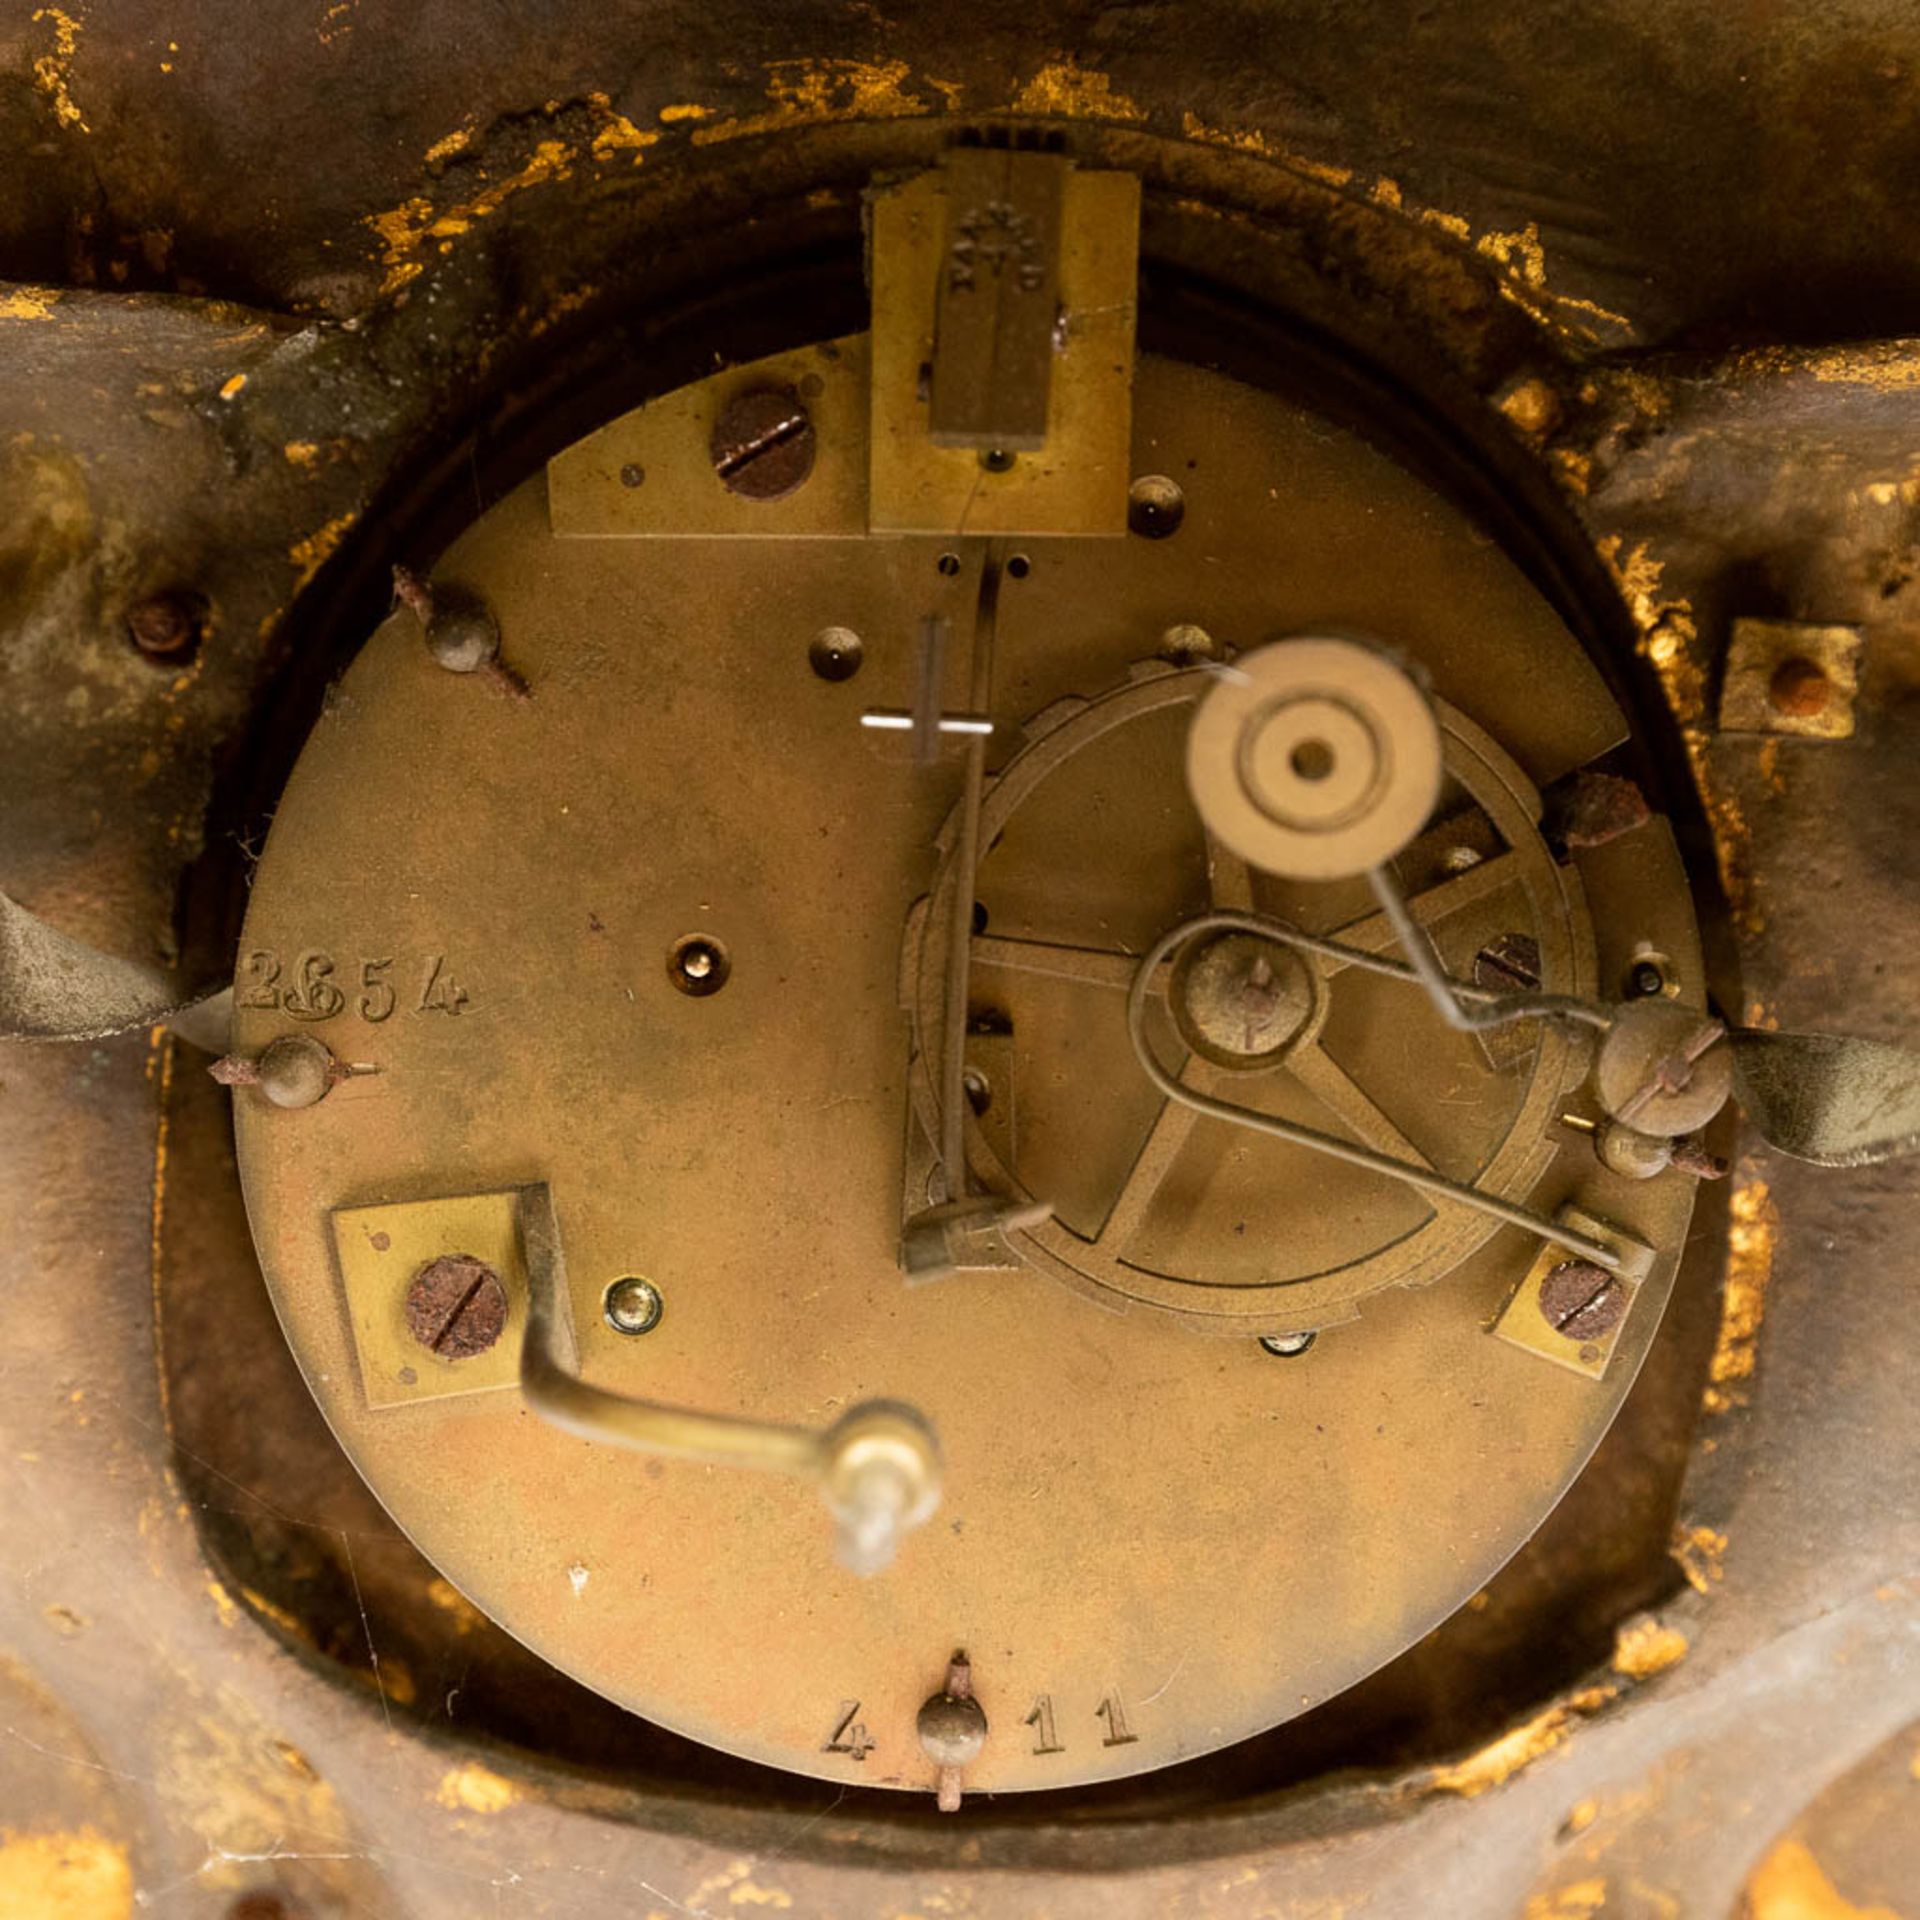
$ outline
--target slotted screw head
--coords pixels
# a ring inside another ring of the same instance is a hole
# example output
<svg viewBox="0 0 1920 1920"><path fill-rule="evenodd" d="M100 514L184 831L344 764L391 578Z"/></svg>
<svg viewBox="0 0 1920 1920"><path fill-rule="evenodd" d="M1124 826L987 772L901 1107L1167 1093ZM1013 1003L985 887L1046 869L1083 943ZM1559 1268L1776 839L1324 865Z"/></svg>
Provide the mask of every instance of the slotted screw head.
<svg viewBox="0 0 1920 1920"><path fill-rule="evenodd" d="M759 502L779 499L797 490L810 475L816 452L816 434L807 409L796 391L789 387L756 387L737 395L724 406L712 430L709 452L715 472L728 490Z"/></svg>
<svg viewBox="0 0 1920 1920"><path fill-rule="evenodd" d="M1624 1315L1628 1301L1626 1290L1616 1276L1590 1261L1572 1260L1557 1265L1542 1279L1539 1296L1539 1310L1550 1325L1573 1341L1596 1340L1612 1330Z"/></svg>
<svg viewBox="0 0 1920 1920"><path fill-rule="evenodd" d="M507 1317L507 1297L498 1274L491 1266L472 1255L460 1253L441 1256L421 1266L410 1283L403 1307L408 1328L417 1343L445 1360L457 1360L485 1352L498 1341Z"/></svg>

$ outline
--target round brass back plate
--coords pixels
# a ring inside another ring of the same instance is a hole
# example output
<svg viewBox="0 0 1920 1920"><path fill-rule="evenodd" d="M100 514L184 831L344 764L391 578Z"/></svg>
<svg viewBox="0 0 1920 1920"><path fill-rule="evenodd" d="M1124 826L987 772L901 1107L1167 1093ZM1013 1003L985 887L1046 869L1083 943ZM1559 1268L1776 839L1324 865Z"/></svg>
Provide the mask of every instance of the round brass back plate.
<svg viewBox="0 0 1920 1920"><path fill-rule="evenodd" d="M931 1788L915 1717L963 1646L989 1730L967 1790L1040 1790L1138 1772L1245 1737L1349 1686L1466 1600L1537 1525L1604 1431L1656 1329L1692 1201L1681 1175L1628 1183L1540 1116L1535 1205L1577 1200L1660 1250L1597 1375L1493 1332L1537 1248L1502 1230L1425 1288L1388 1289L1294 1360L1080 1292L1029 1266L904 1287L895 1254L913 1153L903 928L940 871L934 838L958 794L959 760L920 769L900 740L862 730L862 708L911 704L915 627L930 611L970 620L983 543L932 539L556 539L538 477L484 515L440 570L485 599L528 696L435 666L410 614L386 622L343 679L293 774L256 875L239 966L238 1044L310 1031L356 1072L302 1111L238 1095L239 1158L261 1260L289 1339L337 1435L397 1519L462 1592L558 1666L641 1714L732 1752L841 1783ZM1451 508L1362 441L1273 396L1151 358L1137 377L1135 468L1177 476L1187 511L1173 538L1034 541L1003 588L993 705L998 767L1029 718L1113 688L1177 626L1241 651L1309 625L1388 636L1536 788L1608 749L1623 725L1590 663L1518 571ZM814 1490L743 1470L646 1460L544 1426L514 1386L526 1298L512 1195L539 1184L552 1199L581 1370L623 1391L816 1426L871 1395L914 1403L940 1430L946 1502L886 1574L863 1582L835 1566ZM992 934L1140 951L1171 919L1206 907L1206 863L1166 870L1165 831L1199 832L1179 778L1182 714L1163 741L1170 781L1108 771L1098 834L1031 804L982 866ZM1138 1133L1075 1124L1143 1091L1114 1028L1079 1019L1066 987L1046 1010L1012 1156L1024 1176L1111 1192ZM1700 957L1680 862L1659 823L1578 859L1578 891L1626 906L1594 917L1589 963L1610 982L1645 940L1697 991ZM1326 1234L1329 1205L1413 1232L1429 1210L1394 1185L1343 1174L1247 1187L1241 1143L1226 1139L1190 1207L1256 1205L1278 1283L1293 1238ZM421 1264L454 1253L493 1265L508 1297L504 1331L490 1348L451 1360L409 1342L402 1304ZM1407 1103L1395 1123L1445 1149L1450 1105L1474 1097L1448 1059L1408 1072L1418 1033L1377 1000L1339 1044ZM651 1282L662 1308L643 1337L609 1324L604 1290L625 1277ZM858 673L827 679L808 652L830 627L859 636ZM852 452L824 434L801 502ZM669 971L690 950L712 956L698 993ZM1322 1041L1331 1046L1348 981L1333 980ZM705 441L689 427L686 471L708 471Z"/></svg>

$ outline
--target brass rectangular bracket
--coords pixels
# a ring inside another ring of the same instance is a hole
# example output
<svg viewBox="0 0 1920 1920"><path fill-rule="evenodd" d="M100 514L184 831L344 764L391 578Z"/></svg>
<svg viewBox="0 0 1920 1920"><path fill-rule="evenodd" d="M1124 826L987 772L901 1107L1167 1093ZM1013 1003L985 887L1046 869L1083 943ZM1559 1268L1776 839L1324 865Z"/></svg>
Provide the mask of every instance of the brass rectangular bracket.
<svg viewBox="0 0 1920 1920"><path fill-rule="evenodd" d="M1046 156L962 152L942 167L877 192L872 207L872 314L869 527L883 532L1000 535L1119 535L1126 532L1141 184L1133 174L1084 170ZM1033 343L1047 298L1044 279L1029 296L1014 283L991 314L968 315L952 277L954 243L971 243L978 286L981 237L996 234L995 202L979 200L980 168L993 161L1038 161L1059 169L1057 278L1045 328L1049 366L1043 383L1033 364Z"/></svg>
<svg viewBox="0 0 1920 1920"><path fill-rule="evenodd" d="M865 335L852 335L772 355L716 374L635 408L569 446L547 463L551 531L559 538L709 537L859 538L867 532L868 343ZM784 497L762 500L728 489L714 468L709 445L720 414L738 395L765 388L792 391L807 409L817 447L806 482Z"/></svg>
<svg viewBox="0 0 1920 1920"><path fill-rule="evenodd" d="M959 148L943 159L944 235L938 270L928 429L933 445L1010 453L1037 450L1045 444L1056 331L1060 320L1061 210L1071 162L1057 155L998 148Z"/></svg>
<svg viewBox="0 0 1920 1920"><path fill-rule="evenodd" d="M1552 1324L1541 1310L1541 1288L1548 1274L1571 1258L1564 1248L1544 1243L1492 1325L1491 1332L1508 1343L1595 1381L1603 1378L1634 1309L1640 1287L1653 1266L1654 1250L1619 1226L1596 1217L1571 1204L1563 1204L1554 1215L1556 1222L1584 1235L1618 1255L1622 1263L1614 1278L1627 1292L1626 1308L1606 1333L1584 1341L1569 1337Z"/></svg>
<svg viewBox="0 0 1920 1920"><path fill-rule="evenodd" d="M522 1208L533 1207L551 1214L546 1187L538 1186L338 1208L330 1213L330 1225L366 1404L376 1409L481 1392L519 1388L521 1342L527 1322L528 1283ZM451 1361L424 1348L409 1332L404 1309L408 1285L425 1264L448 1254L465 1254L485 1262L498 1276L507 1297L507 1319L498 1339L487 1351ZM570 1350L574 1333L569 1319L563 1331Z"/></svg>
<svg viewBox="0 0 1920 1920"><path fill-rule="evenodd" d="M962 148L941 167L877 191L872 208L872 329L732 367L633 409L557 454L547 465L550 526L559 538L860 538L871 532L964 536L1124 535L1127 525L1140 194L1135 175L1083 170L1056 156ZM730 486L715 467L711 443L725 410L743 395L770 388L804 416L813 454L804 478L788 492L762 496ZM955 284L953 247L971 262L972 285Z"/></svg>

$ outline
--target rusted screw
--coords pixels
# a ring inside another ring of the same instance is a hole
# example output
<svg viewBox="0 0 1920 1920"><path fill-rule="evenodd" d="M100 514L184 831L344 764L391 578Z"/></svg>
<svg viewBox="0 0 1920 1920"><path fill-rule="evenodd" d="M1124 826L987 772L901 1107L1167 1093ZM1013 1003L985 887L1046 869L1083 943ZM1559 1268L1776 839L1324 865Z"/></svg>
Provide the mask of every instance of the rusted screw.
<svg viewBox="0 0 1920 1920"><path fill-rule="evenodd" d="M1725 1178L1729 1171L1729 1161L1724 1157L1710 1152L1694 1139L1683 1139L1674 1144L1671 1165L1695 1178L1710 1181Z"/></svg>
<svg viewBox="0 0 1920 1920"><path fill-rule="evenodd" d="M229 1086L256 1086L269 1103L284 1109L298 1109L316 1105L347 1072L324 1045L310 1035L294 1034L277 1037L255 1059L232 1054L215 1061L207 1070L216 1081Z"/></svg>
<svg viewBox="0 0 1920 1920"><path fill-rule="evenodd" d="M752 500L778 500L796 491L810 476L816 452L816 435L807 408L792 387L755 387L734 396L721 411L710 437L710 454L716 474L728 489Z"/></svg>
<svg viewBox="0 0 1920 1920"><path fill-rule="evenodd" d="M272 1891L255 1891L239 1895L227 1909L226 1920L304 1920L307 1911L306 1907L291 1903L288 1898Z"/></svg>
<svg viewBox="0 0 1920 1920"><path fill-rule="evenodd" d="M987 1717L972 1693L970 1664L964 1651L957 1651L949 1664L944 1687L923 1704L917 1718L917 1732L924 1752L939 1770L937 1804L942 1812L958 1812L962 1801L962 1772L981 1752L988 1732Z"/></svg>
<svg viewBox="0 0 1920 1920"><path fill-rule="evenodd" d="M1571 1340L1586 1341L1598 1339L1619 1324L1628 1303L1627 1293L1618 1278L1593 1262L1575 1260L1561 1263L1548 1272L1541 1284L1538 1303L1544 1320Z"/></svg>
<svg viewBox="0 0 1920 1920"><path fill-rule="evenodd" d="M434 591L405 567L396 565L393 571L395 600L409 609L420 622L429 654L442 669L459 674L478 673L505 693L521 699L528 695L527 683L500 659L501 633L492 612L477 595L450 588Z"/></svg>
<svg viewBox="0 0 1920 1920"><path fill-rule="evenodd" d="M1812 717L1826 710L1832 699L1833 689L1825 670L1817 663L1802 656L1792 656L1780 663L1769 681L1769 699L1776 712L1793 717Z"/></svg>
<svg viewBox="0 0 1920 1920"><path fill-rule="evenodd" d="M1544 829L1549 837L1572 852L1599 848L1645 824L1652 816L1651 806L1637 785L1624 777L1582 769L1556 783L1545 795Z"/></svg>
<svg viewBox="0 0 1920 1920"><path fill-rule="evenodd" d="M170 590L150 595L127 609L126 624L130 640L142 654L157 661L172 661L191 651L199 635L204 618L204 604L197 596Z"/></svg>
<svg viewBox="0 0 1920 1920"><path fill-rule="evenodd" d="M494 1345L503 1330L507 1313L506 1291L493 1267L465 1253L440 1256L422 1266L411 1281L403 1304L408 1329L418 1344L446 1360L459 1360L484 1352Z"/></svg>
<svg viewBox="0 0 1920 1920"><path fill-rule="evenodd" d="M301 1920L307 1909L291 1904L276 1892L256 1891L239 1895L227 1909L226 1920Z"/></svg>

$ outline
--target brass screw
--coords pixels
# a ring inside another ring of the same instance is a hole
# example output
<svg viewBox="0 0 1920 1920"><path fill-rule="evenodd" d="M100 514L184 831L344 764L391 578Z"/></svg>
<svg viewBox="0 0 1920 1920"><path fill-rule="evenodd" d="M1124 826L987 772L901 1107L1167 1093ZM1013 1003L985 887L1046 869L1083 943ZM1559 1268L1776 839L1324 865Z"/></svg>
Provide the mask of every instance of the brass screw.
<svg viewBox="0 0 1920 1920"><path fill-rule="evenodd" d="M652 1283L635 1275L616 1280L608 1286L603 1299L603 1314L608 1324L623 1335L636 1336L650 1332L659 1322L665 1308L659 1289Z"/></svg>

